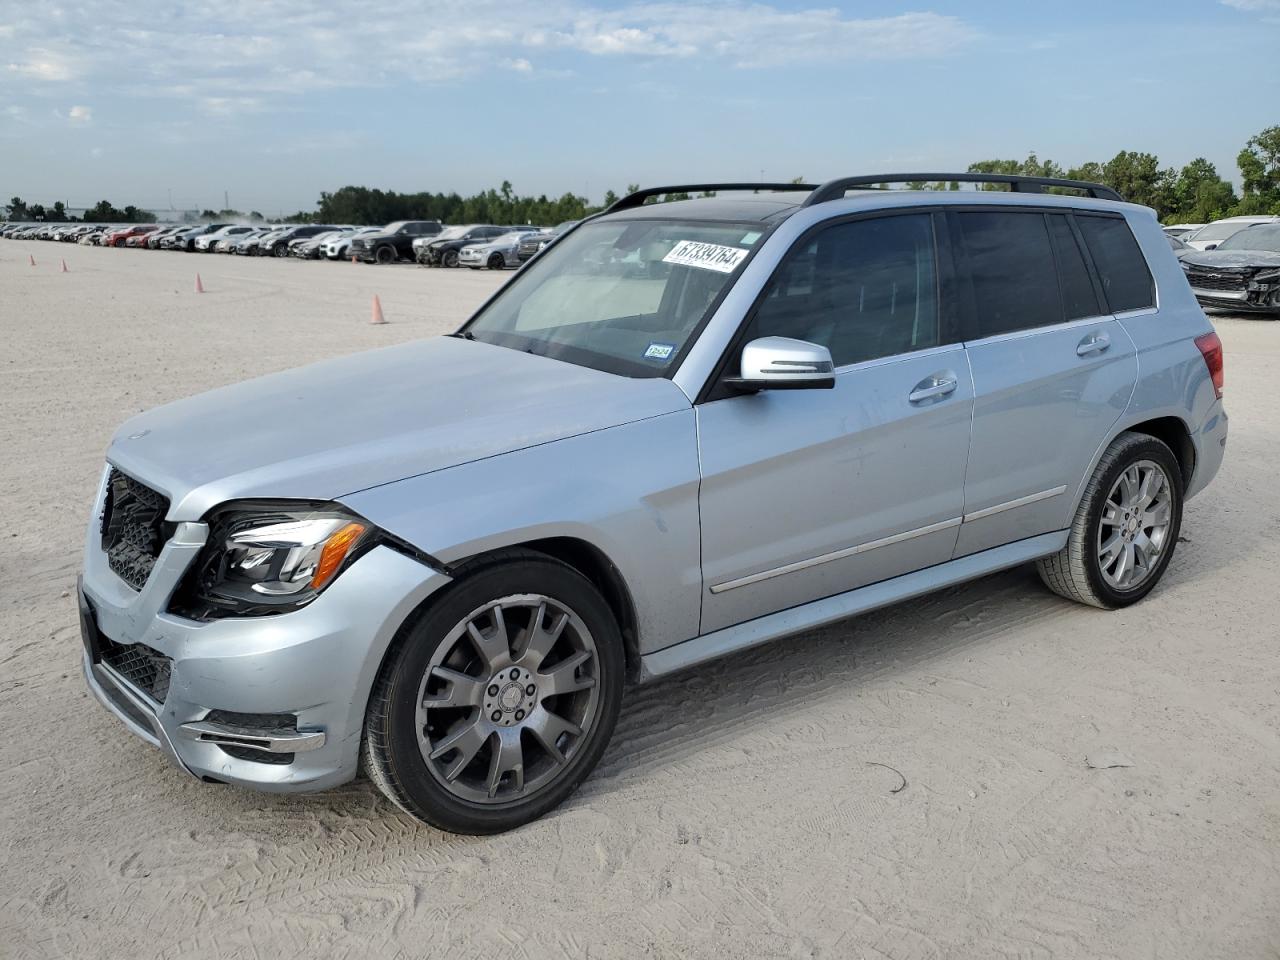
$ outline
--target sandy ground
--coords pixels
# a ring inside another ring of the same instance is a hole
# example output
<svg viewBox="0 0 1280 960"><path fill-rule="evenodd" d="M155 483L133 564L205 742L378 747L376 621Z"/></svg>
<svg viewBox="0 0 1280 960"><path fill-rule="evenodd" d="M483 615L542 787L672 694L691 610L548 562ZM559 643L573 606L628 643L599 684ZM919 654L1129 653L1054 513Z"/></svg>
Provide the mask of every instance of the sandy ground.
<svg viewBox="0 0 1280 960"><path fill-rule="evenodd" d="M0 242L0 957L313 957L874 958L1007 957L1280 958L1280 486L1275 479L1280 437L1280 324L1221 317L1233 434L1219 480L1187 508L1182 542L1161 588L1137 608L1106 614L1050 596L1026 567L632 691L604 763L565 808L517 832L486 840L443 835L406 819L364 781L326 794L282 799L188 780L85 694L73 596L81 539L108 436L126 415L189 393L327 356L439 333L461 320L502 278L489 274L233 258ZM1084 757L1107 747L1126 755L1131 768L1089 769ZM366 324L375 291L391 324ZM197 268L208 293L191 292Z"/></svg>

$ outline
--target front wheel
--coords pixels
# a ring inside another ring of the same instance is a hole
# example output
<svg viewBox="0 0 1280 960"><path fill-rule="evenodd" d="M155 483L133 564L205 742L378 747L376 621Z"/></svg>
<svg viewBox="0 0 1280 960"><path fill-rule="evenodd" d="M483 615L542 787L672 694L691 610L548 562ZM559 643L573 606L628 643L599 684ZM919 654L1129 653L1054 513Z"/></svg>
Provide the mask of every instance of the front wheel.
<svg viewBox="0 0 1280 960"><path fill-rule="evenodd" d="M395 262L397 258L396 251L390 246L383 245L377 248L375 255L375 259L378 264L385 265Z"/></svg>
<svg viewBox="0 0 1280 960"><path fill-rule="evenodd" d="M505 264L505 261L501 254L494 254L489 257L487 264L488 269L493 270L497 270L503 268Z"/></svg>
<svg viewBox="0 0 1280 960"><path fill-rule="evenodd" d="M289 254L288 246L282 243L275 247L273 252L275 256L280 258L287 257Z"/></svg>
<svg viewBox="0 0 1280 960"><path fill-rule="evenodd" d="M1172 559L1180 531L1184 491L1181 468L1166 443L1144 434L1123 433L1112 443L1100 460L1079 503L1066 548L1037 562L1038 573L1049 588L1064 597L1105 609L1116 609L1138 602L1154 588Z"/></svg>
<svg viewBox="0 0 1280 960"><path fill-rule="evenodd" d="M459 263L459 257L457 251L450 250L443 253L441 260L442 267L450 268L456 268Z"/></svg>
<svg viewBox="0 0 1280 960"><path fill-rule="evenodd" d="M624 661L621 635L609 607L593 585L573 569L541 554L524 553L504 562L486 564L465 575L412 626L382 668L369 702L363 748L363 764L378 787L405 812L441 829L459 833L488 834L509 830L540 816L564 801L599 761L616 723L622 696Z"/></svg>

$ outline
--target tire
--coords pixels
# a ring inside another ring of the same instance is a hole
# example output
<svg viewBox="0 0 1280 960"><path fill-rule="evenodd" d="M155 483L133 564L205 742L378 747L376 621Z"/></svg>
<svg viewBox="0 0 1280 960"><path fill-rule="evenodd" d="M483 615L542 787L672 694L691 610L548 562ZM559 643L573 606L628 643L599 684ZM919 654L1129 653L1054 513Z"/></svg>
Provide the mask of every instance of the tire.
<svg viewBox="0 0 1280 960"><path fill-rule="evenodd" d="M503 269L505 261L502 255L498 254L493 254L489 259L487 265L488 269L493 270Z"/></svg>
<svg viewBox="0 0 1280 960"><path fill-rule="evenodd" d="M478 835L508 831L541 816L564 801L596 765L613 732L623 695L624 657L620 630L600 592L577 571L542 554L521 550L502 560L484 562L465 572L406 629L385 660L369 698L361 760L372 781L405 812L441 830ZM529 626L536 620L544 649L538 650ZM492 608L500 604L506 626L501 632ZM489 643L486 656L475 635ZM558 683L568 692L548 694ZM451 737L463 746L449 748Z"/></svg>
<svg viewBox="0 0 1280 960"><path fill-rule="evenodd" d="M388 245L384 245L377 248L375 254L375 259L378 264L384 265L394 263L398 258L395 249Z"/></svg>
<svg viewBox="0 0 1280 960"><path fill-rule="evenodd" d="M453 250L447 250L441 256L441 266L448 268L457 268L459 261L458 251Z"/></svg>
<svg viewBox="0 0 1280 960"><path fill-rule="evenodd" d="M275 246L273 252L276 257L283 258L287 257L289 254L289 250L287 244L281 243Z"/></svg>
<svg viewBox="0 0 1280 960"><path fill-rule="evenodd" d="M1157 585L1173 556L1179 536L1184 495L1181 467L1166 443L1147 435L1127 432L1116 438L1104 453L1086 487L1073 521L1067 545L1055 555L1037 561L1037 570L1047 587L1065 598L1104 609L1118 609L1140 601ZM1126 486L1138 496L1126 503ZM1150 488L1141 486L1149 472L1153 477ZM1133 579L1124 583L1126 567ZM1141 496L1143 489L1150 491L1149 500ZM1146 521L1164 518L1148 527Z"/></svg>

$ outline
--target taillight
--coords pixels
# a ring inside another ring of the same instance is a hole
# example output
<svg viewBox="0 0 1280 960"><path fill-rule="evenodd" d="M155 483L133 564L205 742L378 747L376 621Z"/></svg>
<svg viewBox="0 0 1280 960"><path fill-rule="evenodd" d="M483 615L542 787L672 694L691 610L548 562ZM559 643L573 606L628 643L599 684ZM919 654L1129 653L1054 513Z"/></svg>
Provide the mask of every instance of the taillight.
<svg viewBox="0 0 1280 960"><path fill-rule="evenodd" d="M1202 355L1211 377L1217 398L1222 398L1224 383L1224 359L1222 343L1215 331L1196 337L1195 343Z"/></svg>

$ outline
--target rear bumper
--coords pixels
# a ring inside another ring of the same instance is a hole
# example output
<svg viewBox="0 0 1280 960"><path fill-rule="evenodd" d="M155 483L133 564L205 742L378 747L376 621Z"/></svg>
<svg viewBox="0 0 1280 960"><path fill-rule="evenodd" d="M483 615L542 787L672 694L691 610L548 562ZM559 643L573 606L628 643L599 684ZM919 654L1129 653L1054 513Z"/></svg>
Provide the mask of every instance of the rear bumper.
<svg viewBox="0 0 1280 960"><path fill-rule="evenodd" d="M316 601L298 611L277 616L198 622L165 613L171 592L203 541L202 524L183 524L163 552L142 592L135 592L112 572L90 532L80 590L84 674L93 696L139 738L160 749L177 767L200 778L278 792L318 790L346 782L356 775L367 699L386 650L411 612L449 579L414 559L385 546L372 549L343 573ZM123 645L144 645L154 660L168 663L168 688L141 680L103 659L103 649L113 649L99 638Z"/></svg>

